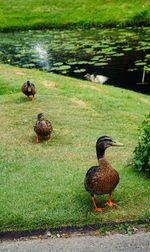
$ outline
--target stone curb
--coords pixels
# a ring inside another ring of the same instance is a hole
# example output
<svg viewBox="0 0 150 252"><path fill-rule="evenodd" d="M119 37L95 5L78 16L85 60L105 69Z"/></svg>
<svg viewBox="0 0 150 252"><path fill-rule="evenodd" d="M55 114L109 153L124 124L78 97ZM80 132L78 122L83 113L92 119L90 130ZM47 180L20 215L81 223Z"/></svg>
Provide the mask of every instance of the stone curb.
<svg viewBox="0 0 150 252"><path fill-rule="evenodd" d="M136 221L131 220L116 222L108 222L93 224L86 225L81 227L77 226L68 226L62 227L52 228L37 230L32 230L16 231L12 231L0 232L0 239L3 240L10 240L24 238L29 238L37 236L43 237L46 236L51 236L51 234L59 234L61 237L61 234L66 233L70 234L75 233L85 234L86 233L93 232L103 227L114 227L118 225L135 225L150 224L150 218L142 220L134 220Z"/></svg>

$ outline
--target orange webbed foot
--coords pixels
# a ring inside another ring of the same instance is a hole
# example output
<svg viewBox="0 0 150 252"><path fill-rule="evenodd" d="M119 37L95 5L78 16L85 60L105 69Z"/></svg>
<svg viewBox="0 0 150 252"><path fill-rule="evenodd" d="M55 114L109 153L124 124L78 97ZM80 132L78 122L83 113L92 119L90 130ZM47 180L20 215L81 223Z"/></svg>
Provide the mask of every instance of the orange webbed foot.
<svg viewBox="0 0 150 252"><path fill-rule="evenodd" d="M95 211L100 212L101 212L105 209L103 208L101 208L97 207L96 206Z"/></svg>
<svg viewBox="0 0 150 252"><path fill-rule="evenodd" d="M106 205L110 207L113 207L111 206L116 205L112 200L112 193L113 192L109 193L109 196L105 204Z"/></svg>
<svg viewBox="0 0 150 252"><path fill-rule="evenodd" d="M111 201L113 200L106 200L108 201L104 204L106 205L110 207L111 207L115 205L117 205L113 202Z"/></svg>
<svg viewBox="0 0 150 252"><path fill-rule="evenodd" d="M100 212L101 212L105 209L97 207L95 198L92 194L91 196L92 200L95 210L95 211Z"/></svg>

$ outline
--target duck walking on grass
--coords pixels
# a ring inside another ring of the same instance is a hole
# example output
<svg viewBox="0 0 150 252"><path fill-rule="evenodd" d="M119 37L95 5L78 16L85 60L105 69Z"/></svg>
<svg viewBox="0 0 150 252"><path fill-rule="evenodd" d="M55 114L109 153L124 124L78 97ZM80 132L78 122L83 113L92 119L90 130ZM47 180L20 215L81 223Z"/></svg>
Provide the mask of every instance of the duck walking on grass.
<svg viewBox="0 0 150 252"><path fill-rule="evenodd" d="M50 139L53 128L51 122L47 120L46 121L43 113L39 113L37 116L37 121L35 125L34 126L34 131L36 132L37 136L36 142L39 143L42 138L45 139Z"/></svg>
<svg viewBox="0 0 150 252"><path fill-rule="evenodd" d="M123 144L113 141L111 137L107 136L103 136L99 138L98 139L96 143L96 149L97 157L99 165L98 166L94 166L89 169L86 174L84 182L85 188L90 194L92 199L93 204L96 211L101 211L104 209L102 208L97 207L95 198L94 196L95 194L100 195L109 194L108 201L107 199L106 205L110 206L110 207L114 205L112 201L112 193L116 187L119 182L119 175L117 171L111 167L111 166L106 159L104 155L105 155L105 151L108 147L113 146L123 146Z"/></svg>
<svg viewBox="0 0 150 252"><path fill-rule="evenodd" d="M26 81L22 86L22 91L28 98L32 97L32 100L34 100L34 96L36 92L35 85L29 81Z"/></svg>

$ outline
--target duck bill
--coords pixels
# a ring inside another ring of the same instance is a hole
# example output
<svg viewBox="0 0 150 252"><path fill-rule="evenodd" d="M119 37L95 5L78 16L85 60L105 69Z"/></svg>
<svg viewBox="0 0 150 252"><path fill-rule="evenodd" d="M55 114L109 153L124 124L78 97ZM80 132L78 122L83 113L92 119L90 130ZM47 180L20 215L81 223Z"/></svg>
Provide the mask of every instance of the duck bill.
<svg viewBox="0 0 150 252"><path fill-rule="evenodd" d="M124 144L119 142L114 142L113 141L112 146L124 146Z"/></svg>

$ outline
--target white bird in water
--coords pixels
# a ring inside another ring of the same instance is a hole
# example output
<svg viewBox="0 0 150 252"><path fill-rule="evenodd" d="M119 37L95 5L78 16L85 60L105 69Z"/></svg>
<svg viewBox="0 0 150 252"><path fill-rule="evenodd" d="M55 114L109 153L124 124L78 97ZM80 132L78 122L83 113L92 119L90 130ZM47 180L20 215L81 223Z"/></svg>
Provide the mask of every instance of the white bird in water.
<svg viewBox="0 0 150 252"><path fill-rule="evenodd" d="M91 76L88 72L84 77L88 80L90 80L90 81L102 84L106 82L109 78L107 76L99 75L94 76L94 74L91 74Z"/></svg>

